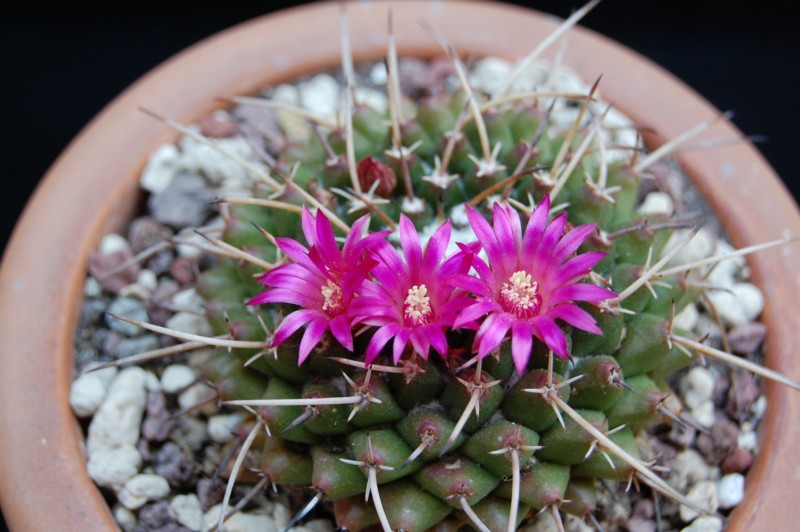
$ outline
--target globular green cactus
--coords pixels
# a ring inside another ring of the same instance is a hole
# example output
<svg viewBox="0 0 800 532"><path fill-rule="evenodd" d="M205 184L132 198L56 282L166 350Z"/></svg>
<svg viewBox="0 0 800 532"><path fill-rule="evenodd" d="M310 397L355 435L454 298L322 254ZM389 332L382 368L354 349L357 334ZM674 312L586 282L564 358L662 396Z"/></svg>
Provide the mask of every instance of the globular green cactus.
<svg viewBox="0 0 800 532"><path fill-rule="evenodd" d="M482 530L514 530L530 511L555 508L583 517L596 508L596 479L631 480L634 476L665 494L686 501L650 470L637 449L635 434L665 419L666 377L692 361L689 349L705 349L671 324L674 314L701 295L691 264L664 275L666 241L681 222L636 213L646 167L636 163L638 146L628 146L623 157L608 158L602 112L596 113L594 88L584 96L564 95L577 111L573 128L553 127L547 105L553 96L484 94L470 88L462 62L450 51L458 88L414 101L401 97L394 57L388 61L388 111L379 111L345 93L344 117L339 126L296 116L292 125L316 132L299 142L287 124L269 167L252 190L252 198L223 200L226 225L221 239L210 239L227 253L197 283L216 334L229 337L203 367L225 404L250 406L251 438L266 425L261 468L273 484L306 487L314 501L330 501L341 529L423 530L468 524Z"/></svg>

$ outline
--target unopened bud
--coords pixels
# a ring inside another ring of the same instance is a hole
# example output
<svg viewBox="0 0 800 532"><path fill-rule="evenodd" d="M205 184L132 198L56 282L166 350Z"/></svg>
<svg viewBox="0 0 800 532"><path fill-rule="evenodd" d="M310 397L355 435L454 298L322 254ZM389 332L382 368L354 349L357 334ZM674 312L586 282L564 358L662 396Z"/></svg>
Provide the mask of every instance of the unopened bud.
<svg viewBox="0 0 800 532"><path fill-rule="evenodd" d="M395 188L397 183L397 179L393 170L387 166L375 160L370 156L366 156L357 166L357 172L359 183L364 191L370 190L374 183L378 182L375 193L380 196L387 196L391 195Z"/></svg>

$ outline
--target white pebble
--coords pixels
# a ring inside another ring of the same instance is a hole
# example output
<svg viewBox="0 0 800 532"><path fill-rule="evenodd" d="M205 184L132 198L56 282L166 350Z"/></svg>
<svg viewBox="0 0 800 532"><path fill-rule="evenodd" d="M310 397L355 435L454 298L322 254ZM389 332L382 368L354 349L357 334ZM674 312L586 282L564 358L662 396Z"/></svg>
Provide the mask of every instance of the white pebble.
<svg viewBox="0 0 800 532"><path fill-rule="evenodd" d="M476 64L469 77L470 84L476 89L480 90L487 94L492 94L503 86L507 81L512 71L512 67L510 63L503 59L492 57L488 57L481 60Z"/></svg>
<svg viewBox="0 0 800 532"><path fill-rule="evenodd" d="M721 331L719 326L714 319L707 314L702 313L697 316L697 321L693 330L699 337L706 337L710 339L717 339L721 337Z"/></svg>
<svg viewBox="0 0 800 532"><path fill-rule="evenodd" d="M698 366L691 369L681 382L681 388L686 406L693 409L710 400L712 396L714 387L714 376L708 369Z"/></svg>
<svg viewBox="0 0 800 532"><path fill-rule="evenodd" d="M673 323L674 327L678 329L682 329L686 331L693 331L698 322L699 314L697 307L693 304L689 304L675 316Z"/></svg>
<svg viewBox="0 0 800 532"><path fill-rule="evenodd" d="M187 495L177 495L170 501L169 508L169 514L180 524L192 530L201 530L203 526L203 514L200 502L197 496L193 494Z"/></svg>
<svg viewBox="0 0 800 532"><path fill-rule="evenodd" d="M744 257L739 256L723 260L717 263L707 277L707 281L713 285L728 288L733 286L742 269L746 264ZM718 241L713 256L723 256L731 253L736 250L728 243L724 241Z"/></svg>
<svg viewBox="0 0 800 532"><path fill-rule="evenodd" d="M179 395L178 400L180 408L184 410L195 407L216 397L216 391L205 383L199 382L188 388ZM209 403L209 406L216 410L213 404Z"/></svg>
<svg viewBox="0 0 800 532"><path fill-rule="evenodd" d="M253 532L276 531L282 528L270 517L266 515L238 512L225 521L222 528L223 532ZM222 505L221 504L213 506L203 517L203 530L216 529Z"/></svg>
<svg viewBox="0 0 800 532"><path fill-rule="evenodd" d="M83 294L85 298L93 298L101 296L103 291L102 287L99 282L93 277L87 277L84 286Z"/></svg>
<svg viewBox="0 0 800 532"><path fill-rule="evenodd" d="M104 236L98 248L100 255L109 255L121 251L128 251L130 248L128 241L120 235L111 233Z"/></svg>
<svg viewBox="0 0 800 532"><path fill-rule="evenodd" d="M243 419L242 413L233 413L235 414L211 416L208 421L208 432L211 439L218 443L223 443L232 439L235 431Z"/></svg>
<svg viewBox="0 0 800 532"><path fill-rule="evenodd" d="M194 382L197 377L194 370L188 366L179 364L175 364L167 367L162 374L161 379L162 390L167 393L175 393L185 388Z"/></svg>
<svg viewBox="0 0 800 532"><path fill-rule="evenodd" d="M214 332L205 316L185 311L180 311L173 315L165 324L166 327L172 329L182 332L204 336L213 336Z"/></svg>
<svg viewBox="0 0 800 532"><path fill-rule="evenodd" d="M150 158L140 178L140 186L151 193L156 194L166 189L169 185L176 174L180 153L176 146L169 144L165 144L158 149Z"/></svg>
<svg viewBox="0 0 800 532"><path fill-rule="evenodd" d="M97 411L89 426L87 440L87 450L90 456L96 449L110 449L124 445L135 445L139 438L140 425L146 402L146 372L138 367L130 367L119 372L110 385L108 395Z"/></svg>
<svg viewBox="0 0 800 532"><path fill-rule="evenodd" d="M719 469L708 465L705 460L699 452L690 448L688 448L683 451L678 453L673 461L671 470L669 474L669 483L680 491L685 491L689 484L693 484L703 480L716 480L719 476Z"/></svg>
<svg viewBox="0 0 800 532"><path fill-rule="evenodd" d="M275 88L270 99L277 102L295 105L299 104L300 94L298 90L294 85L282 84Z"/></svg>
<svg viewBox="0 0 800 532"><path fill-rule="evenodd" d="M652 192L647 195L641 205L638 207L637 212L642 215L655 214L664 214L671 215L674 208L674 204L672 199L669 195L662 192Z"/></svg>
<svg viewBox="0 0 800 532"><path fill-rule="evenodd" d="M75 414L79 417L88 417L94 414L102 403L105 398L110 383L117 373L117 369L113 367L96 371L84 373L73 382L70 391L70 404Z"/></svg>
<svg viewBox="0 0 800 532"><path fill-rule="evenodd" d="M240 164L232 160L209 145L200 142L185 135L180 142L182 153L179 164L180 168L204 176L210 183L218 185L229 180L238 183L248 182L248 171ZM252 149L248 141L242 138L221 138L210 140L218 149L232 156L242 160L249 161L252 157ZM253 163L256 167L261 165Z"/></svg>
<svg viewBox="0 0 800 532"><path fill-rule="evenodd" d="M134 297L144 301L149 299L153 291L157 287L158 281L157 276L151 270L145 269L140 270L140 271L136 281L124 287L119 291L118 295L124 297Z"/></svg>
<svg viewBox="0 0 800 532"><path fill-rule="evenodd" d="M744 422L741 426L739 435L737 441L737 446L742 449L748 451L756 451L758 447L758 441L757 434L753 431L752 424L748 422Z"/></svg>
<svg viewBox="0 0 800 532"><path fill-rule="evenodd" d="M333 118L336 114L338 106L340 88L338 83L334 78L327 74L319 74L307 82L300 84L299 88L301 100L304 107L313 113L326 118Z"/></svg>
<svg viewBox="0 0 800 532"><path fill-rule="evenodd" d="M685 497L701 508L705 509L710 513L714 513L718 509L717 490L716 483L709 480L699 482L693 486ZM680 505L679 512L681 519L685 522L690 522L698 516L698 512L688 506Z"/></svg>
<svg viewBox="0 0 800 532"><path fill-rule="evenodd" d="M286 527L290 521L293 515L285 505L281 504L275 504L272 508L271 516L275 522L278 527L282 529Z"/></svg>
<svg viewBox="0 0 800 532"><path fill-rule="evenodd" d="M713 402L709 400L707 400L691 410L692 417L703 427L710 428L715 424L715 408Z"/></svg>
<svg viewBox="0 0 800 532"><path fill-rule="evenodd" d="M715 248L716 242L716 237L712 231L706 228L702 228L696 233L694 237L683 246L673 257L670 261L670 264L678 265L690 263L711 256ZM667 253L674 248L688 236L690 230L678 230L672 234L664 248L663 254Z"/></svg>
<svg viewBox="0 0 800 532"><path fill-rule="evenodd" d="M722 519L716 516L701 516L696 519L688 526L681 529L681 532L721 532L723 526Z"/></svg>
<svg viewBox="0 0 800 532"><path fill-rule="evenodd" d="M718 495L719 507L723 509L729 509L734 507L740 503L744 497L745 477L739 473L732 473L722 477L719 482L718 487Z"/></svg>
<svg viewBox="0 0 800 532"><path fill-rule="evenodd" d="M195 233L180 232L177 246L176 247L177 254L181 257L188 258L193 258L200 257L203 253L201 248L207 241L205 238Z"/></svg>
<svg viewBox="0 0 800 532"><path fill-rule="evenodd" d="M190 288L176 293L172 296L171 301L174 308L179 311L184 311L198 313L204 313L205 300L198 294L194 288Z"/></svg>
<svg viewBox="0 0 800 532"><path fill-rule="evenodd" d="M156 374L150 371L146 372L145 386L148 392L162 392L162 386L160 380Z"/></svg>
<svg viewBox="0 0 800 532"><path fill-rule="evenodd" d="M133 444L125 444L106 449L95 449L88 457L87 469L89 475L99 486L111 488L117 490L121 488L127 480L131 478L138 472L142 462L142 456Z"/></svg>
<svg viewBox="0 0 800 532"><path fill-rule="evenodd" d="M748 322L755 321L760 315L764 307L764 298L762 292L754 285L750 283L739 283L733 286L732 290L739 301L741 305L745 320Z"/></svg>
<svg viewBox="0 0 800 532"><path fill-rule="evenodd" d="M363 104L376 111L379 113L385 113L388 107L387 98L385 92L380 92L372 89L361 87L357 87L355 93L355 98L356 102Z"/></svg>
<svg viewBox="0 0 800 532"><path fill-rule="evenodd" d="M728 286L728 290L710 292L709 297L723 322L731 326L742 325L756 320L763 310L764 306L764 298L760 290L754 285L750 283L738 283Z"/></svg>
<svg viewBox="0 0 800 532"><path fill-rule="evenodd" d="M136 515L122 505L115 505L113 509L113 514L117 523L124 532L133 532L137 526L138 522Z"/></svg>
<svg viewBox="0 0 800 532"><path fill-rule="evenodd" d="M751 406L751 414L754 421L760 420L764 416L767 406L767 400L765 396L760 396Z"/></svg>
<svg viewBox="0 0 800 532"><path fill-rule="evenodd" d="M386 84L387 76L386 72L386 68L384 64L379 62L373 66L369 74L369 78L372 83L376 85L382 85Z"/></svg>
<svg viewBox="0 0 800 532"><path fill-rule="evenodd" d="M139 508L149 501L162 499L168 496L170 492L170 488L166 479L160 476L152 474L139 474L127 481L123 487L117 494L118 501L124 506L131 510L135 510Z"/></svg>

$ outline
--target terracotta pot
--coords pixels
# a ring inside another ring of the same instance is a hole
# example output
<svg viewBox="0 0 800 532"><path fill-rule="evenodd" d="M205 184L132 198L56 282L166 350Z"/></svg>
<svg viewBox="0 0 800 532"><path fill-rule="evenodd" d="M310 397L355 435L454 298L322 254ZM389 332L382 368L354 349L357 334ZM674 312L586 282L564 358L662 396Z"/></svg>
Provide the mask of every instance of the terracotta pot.
<svg viewBox="0 0 800 532"><path fill-rule="evenodd" d="M54 164L23 215L5 255L0 276L0 462L0 504L11 527L20 530L98 530L116 527L106 504L86 472L80 431L67 403L73 371L72 337L80 304L88 254L106 232L122 227L137 207L137 179L150 151L176 135L137 110L141 104L187 124L216 108L215 97L250 93L262 86L339 63L338 2L303 7L251 21L202 42L161 65L122 94L87 127ZM588 81L603 73L601 92L637 123L653 128L660 136L647 139L652 147L719 113L671 75L636 54L590 31L578 29L572 35L565 60ZM772 170L751 145L740 145L683 153L679 159L718 214L736 246L742 246L800 233L800 213ZM400 52L404 55L431 56L440 50L416 21L426 19L453 43L460 54L493 55L513 59L523 55L556 26L553 21L534 12L510 6L475 2L428 2L408 0L393 5ZM770 383L766 386L769 408L761 429L762 451L747 478L746 499L734 512L731 525L738 530L793 530L800 513L795 501L800 475L800 424L783 422L800 417L800 394ZM800 276L796 269L796 246L760 253L750 259L753 276L769 303L762 317L768 326L766 365L795 377L800 376L800 358L795 356L796 331L800 330ZM385 54L386 5L356 2L350 5L352 44L356 60L379 59ZM707 137L732 137L740 134L730 124L719 122Z"/></svg>

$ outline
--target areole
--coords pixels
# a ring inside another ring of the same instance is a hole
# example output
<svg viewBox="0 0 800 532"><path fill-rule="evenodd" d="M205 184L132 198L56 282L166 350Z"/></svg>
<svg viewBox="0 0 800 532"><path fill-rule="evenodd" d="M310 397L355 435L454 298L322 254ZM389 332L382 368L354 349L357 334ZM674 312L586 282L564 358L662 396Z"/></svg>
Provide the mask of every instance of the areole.
<svg viewBox="0 0 800 532"><path fill-rule="evenodd" d="M88 254L103 234L123 225L136 207L136 180L150 152L174 134L137 110L141 104L183 123L194 122L218 106L218 97L252 93L259 87L339 64L338 2L307 6L252 21L200 43L155 69L120 96L89 125L52 167L21 220L7 251L0 276L0 398L5 406L0 412L0 467L3 473L0 493L3 509L11 528L23 530L113 529L115 524L104 500L86 474L79 430L67 403L72 373L72 335L79 307ZM741 247L800 232L800 214L773 172L751 145L742 144L684 153L678 159L712 205L735 244ZM671 138L719 113L684 85L658 67L605 38L579 28L574 31L564 59L586 80L603 75L601 92L637 123L648 125L659 133L659 139ZM556 23L534 12L509 6L476 2L428 2L409 0L392 5L400 54L428 57L439 53L438 45L416 21L423 18L445 36L462 55L521 57L554 28ZM761 433L761 453L748 476L746 501L735 510L731 523L733 530L791 529L797 513L793 505L796 474L786 466L800 463L800 426L783 422L800 416L800 394L767 382L768 412ZM794 355L793 342L800 327L800 287L794 269L794 247L759 253L749 259L754 278L770 303L762 316L769 328L766 365L790 376L800 376L800 361ZM355 60L380 59L386 51L386 7L377 3L354 3L349 6L350 26L362 29L350 36ZM720 121L706 134L710 137L732 137L740 135L730 124ZM723 166L732 171L732 177L721 179ZM652 135L648 140L652 148L659 142ZM479 21L482 32L471 30Z"/></svg>

